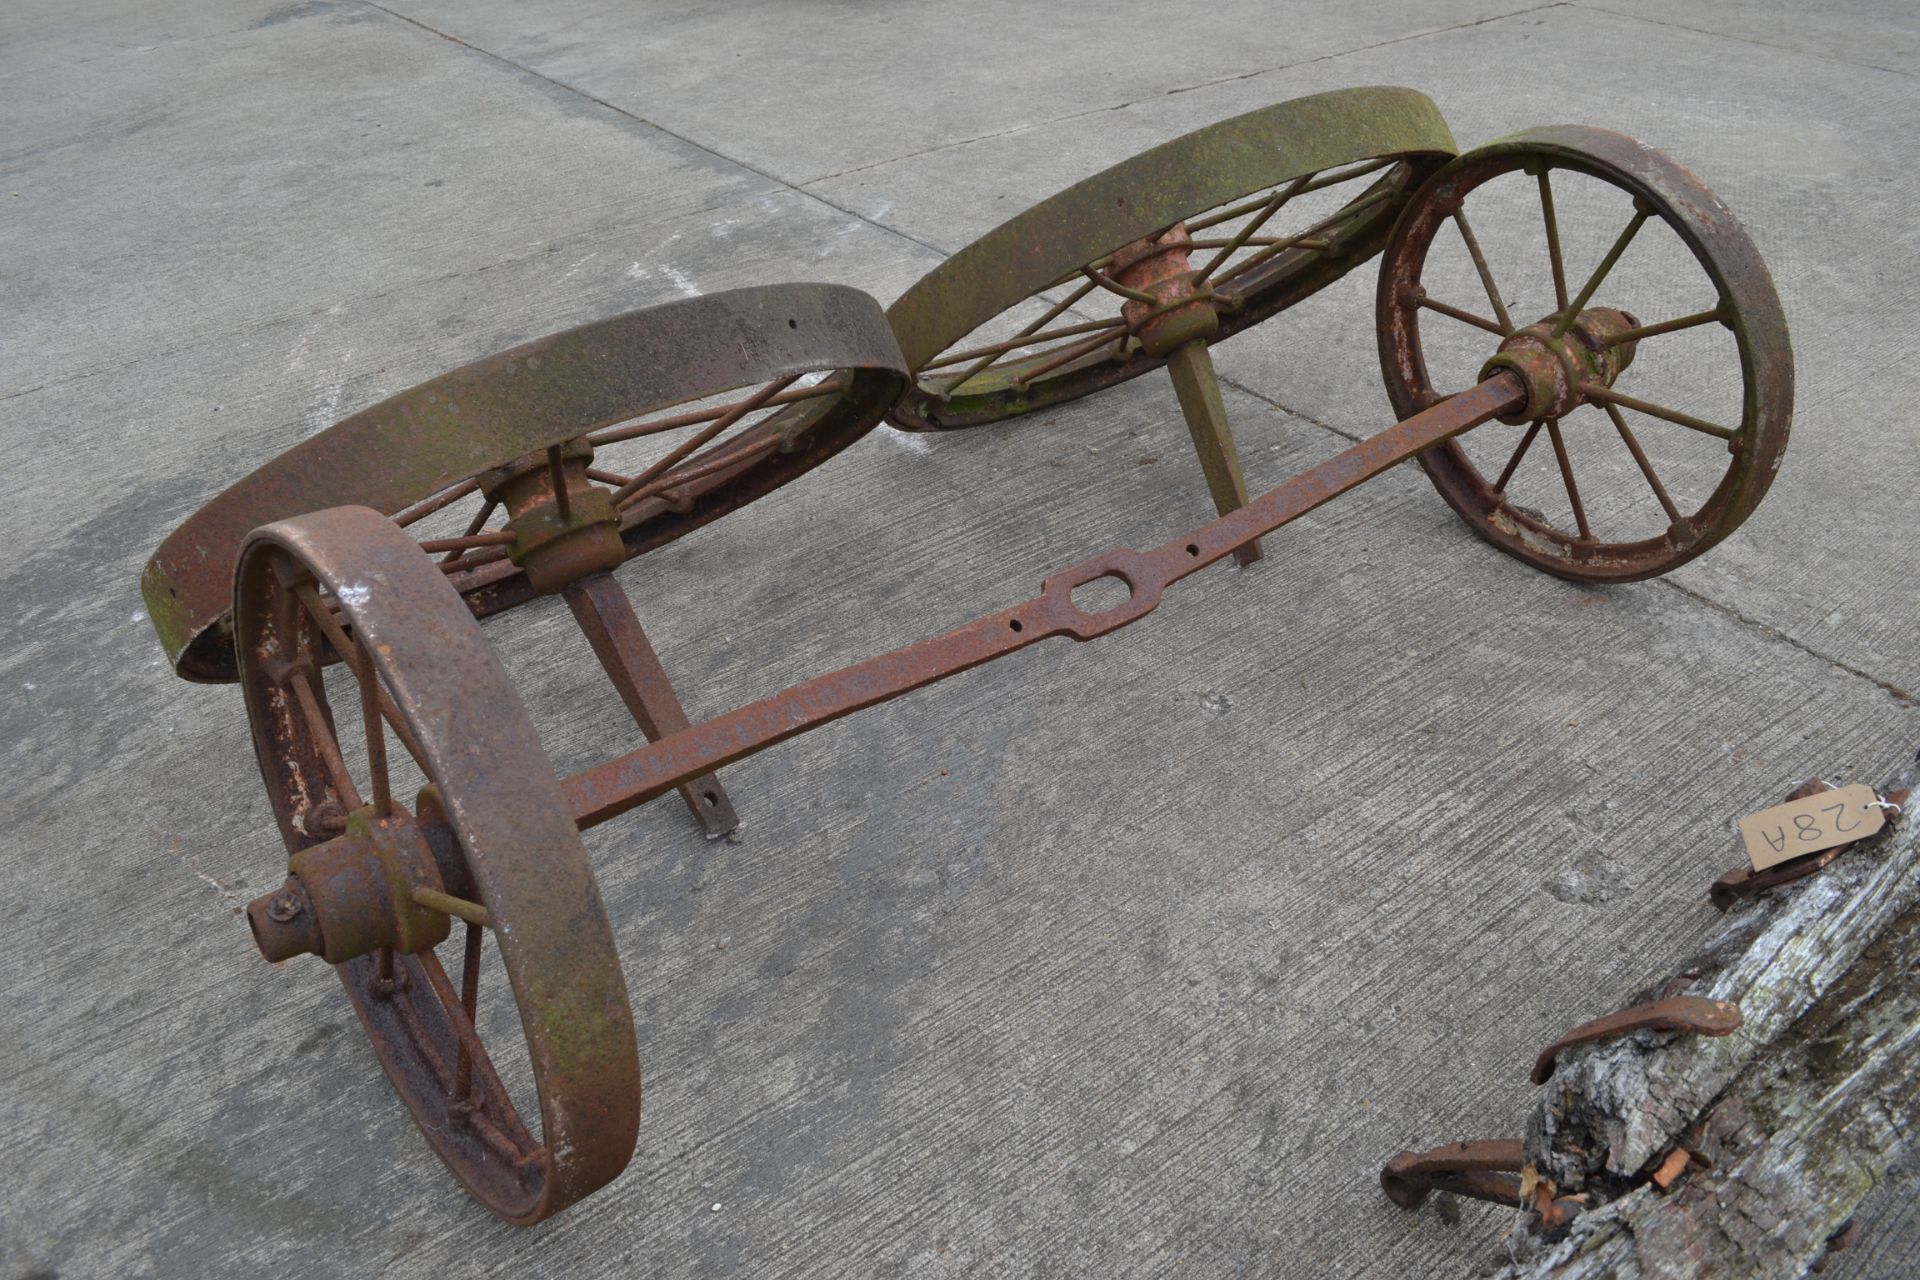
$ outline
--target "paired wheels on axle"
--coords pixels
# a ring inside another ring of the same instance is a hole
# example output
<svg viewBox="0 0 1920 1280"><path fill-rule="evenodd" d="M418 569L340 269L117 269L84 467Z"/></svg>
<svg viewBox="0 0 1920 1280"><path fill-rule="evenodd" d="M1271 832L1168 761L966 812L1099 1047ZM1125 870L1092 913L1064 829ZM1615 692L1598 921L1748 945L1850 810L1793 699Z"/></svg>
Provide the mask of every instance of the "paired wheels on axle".
<svg viewBox="0 0 1920 1280"><path fill-rule="evenodd" d="M1219 519L1151 554L1111 553L1087 572L1134 566L1133 599L1106 615L1074 615L1062 572L1036 606L930 640L946 667L920 678L875 659L871 697L851 690L837 715L1033 641L1021 629L1091 638L1151 610L1161 587L1216 557L1257 558L1258 536L1414 452L1441 495L1480 537L1528 564L1576 581L1624 581L1668 572L1731 534L1763 497L1786 444L1793 380L1785 324L1764 265L1726 208L1684 168L1624 136L1579 126L1529 131L1459 156L1433 104L1409 90L1367 88L1283 103L1174 140L1049 199L948 259L884 313L864 293L814 284L742 290L617 316L478 361L350 417L219 495L161 546L143 581L150 612L180 675L242 684L262 775L291 863L286 883L248 908L256 943L271 960L312 953L334 964L386 1072L439 1157L488 1209L519 1225L539 1221L610 1181L629 1161L638 1127L640 1082L627 989L579 829L622 806L559 780L478 620L545 594L562 594L645 737L669 747L697 737L612 570L799 477L886 419L905 431L947 431L1003 422L1166 368ZM1378 258L1378 352L1398 426L1251 503L1210 350ZM798 729L790 726L669 776L709 834L735 821L714 767ZM481 976L498 969L518 1022L482 1016ZM485 1029L523 1041L509 1070L489 1052ZM457 950L457 981L436 957Z"/></svg>

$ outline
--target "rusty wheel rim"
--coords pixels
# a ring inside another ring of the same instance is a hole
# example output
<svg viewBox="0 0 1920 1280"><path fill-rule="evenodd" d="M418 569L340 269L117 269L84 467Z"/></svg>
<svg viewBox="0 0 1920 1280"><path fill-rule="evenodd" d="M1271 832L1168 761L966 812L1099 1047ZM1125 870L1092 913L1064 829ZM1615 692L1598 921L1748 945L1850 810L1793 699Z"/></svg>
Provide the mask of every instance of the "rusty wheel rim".
<svg viewBox="0 0 1920 1280"><path fill-rule="evenodd" d="M888 309L915 381L887 416L892 425L922 432L984 425L1074 399L1161 367L1166 361L1139 343L1142 314L1111 314L1140 297L1103 270L1120 247L1183 227L1193 232L1192 275L1219 318L1213 341L1247 329L1327 286L1380 251L1404 201L1456 148L1433 103L1413 90L1383 87L1342 90L1277 104L1172 140L1064 190L982 237L934 270Z"/></svg>
<svg viewBox="0 0 1920 1280"><path fill-rule="evenodd" d="M1459 438L1422 453L1421 464L1444 498L1478 535L1511 556L1566 579L1587 582L1631 581L1666 573L1716 545L1742 523L1764 497L1785 451L1790 426L1794 374L1787 328L1772 281L1756 249L1731 213L1693 174L1662 154L1620 133L1583 126L1559 126L1526 131L1465 154L1435 175L1407 206L1382 258L1377 304L1381 362L1392 407L1404 419L1446 397L1430 373L1422 320L1487 330L1487 355L1511 341L1532 313L1510 313L1495 282L1504 264L1477 240L1467 218L1470 194L1500 179L1537 189L1539 229L1555 288L1542 325L1605 302L1629 325L1607 341L1643 362L1667 336L1723 328L1737 349L1739 410L1713 419L1636 396L1634 370L1582 397L1575 410L1639 472L1642 519L1665 522L1665 529L1647 536L1614 536L1588 508L1569 446L1575 428L1560 418L1526 414L1503 421L1525 429L1487 453L1492 465L1483 472ZM1608 295L1609 275L1650 225L1669 229L1714 293L1712 305L1686 315L1642 314L1627 297ZM1633 213L1589 275L1563 255L1554 174L1593 178L1631 197ZM1694 491L1712 486L1704 498L1689 503L1653 461L1640 432L1691 432L1725 441L1725 454L1699 453ZM1447 223L1454 224L1484 291L1480 298L1432 296L1423 281L1430 251ZM1564 493L1568 517L1547 517L1512 492L1529 450L1536 450L1536 483Z"/></svg>
<svg viewBox="0 0 1920 1280"><path fill-rule="evenodd" d="M318 918L327 891L304 860L368 820L416 824L435 870L408 870L407 884L481 921L464 924L418 901L407 904L407 940L346 958L336 968L387 1074L432 1148L470 1193L503 1219L522 1225L539 1221L610 1181L628 1163L637 1132L641 1091L630 1009L611 930L569 808L517 693L451 583L395 524L366 508L336 508L263 528L244 548L235 590L240 669L261 770L286 846L308 878L254 904L248 915L264 951L271 931L306 930L329 958L367 946L345 913ZM490 934L511 984L539 1105L541 1137L530 1135L475 1028L482 941ZM321 668L344 643L359 705L336 713L326 700ZM410 810L389 784L389 736L431 782ZM450 931L466 933L458 992L432 950ZM366 742L363 789L341 746L358 730Z"/></svg>
<svg viewBox="0 0 1920 1280"><path fill-rule="evenodd" d="M799 477L871 430L905 384L905 367L885 316L871 296L843 286L793 284L734 290L631 312L530 342L449 372L353 415L274 459L209 502L162 543L141 581L148 610L180 675L196 680L231 680L236 675L230 607L233 567L248 532L264 524L340 505L366 506L390 515L433 551L476 617L507 610L541 593L517 563L518 551L482 481L503 469L547 458L577 497L616 508L620 558L630 558L674 540Z"/></svg>

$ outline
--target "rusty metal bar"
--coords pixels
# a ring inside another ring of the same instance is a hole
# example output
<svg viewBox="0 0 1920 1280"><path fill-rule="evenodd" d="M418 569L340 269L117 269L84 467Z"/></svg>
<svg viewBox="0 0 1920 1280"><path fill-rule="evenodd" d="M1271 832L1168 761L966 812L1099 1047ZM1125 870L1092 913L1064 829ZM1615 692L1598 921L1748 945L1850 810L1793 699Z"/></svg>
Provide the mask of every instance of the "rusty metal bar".
<svg viewBox="0 0 1920 1280"><path fill-rule="evenodd" d="M688 730L690 723L676 693L625 592L609 573L595 572L563 588L563 593L580 627L621 698L650 743ZM689 809L710 837L722 836L738 828L738 816L718 778L710 772L683 782L678 788Z"/></svg>
<svg viewBox="0 0 1920 1280"><path fill-rule="evenodd" d="M1182 344L1167 360L1167 369L1217 511L1223 515L1245 505L1248 495L1243 473L1207 344L1199 339ZM1262 549L1257 538L1234 550L1234 560L1244 568L1262 558Z"/></svg>
<svg viewBox="0 0 1920 1280"><path fill-rule="evenodd" d="M1523 405L1527 394L1517 378L1505 372L1398 423L1289 480L1246 505L1148 553L1119 548L1050 575L1037 598L981 618L940 635L808 681L565 779L562 784L580 827L593 826L773 744L1059 634L1087 641L1139 619L1156 608L1164 588L1228 555L1251 540L1275 530L1423 450ZM1103 576L1118 578L1132 590L1129 600L1099 614L1087 614L1070 599L1074 589Z"/></svg>

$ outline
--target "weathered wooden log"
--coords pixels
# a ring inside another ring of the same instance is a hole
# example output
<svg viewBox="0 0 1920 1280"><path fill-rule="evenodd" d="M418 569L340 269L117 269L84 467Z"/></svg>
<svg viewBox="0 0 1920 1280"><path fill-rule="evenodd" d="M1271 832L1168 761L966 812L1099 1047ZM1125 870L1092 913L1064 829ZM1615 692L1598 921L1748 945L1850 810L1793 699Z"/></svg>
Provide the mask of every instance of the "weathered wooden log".
<svg viewBox="0 0 1920 1280"><path fill-rule="evenodd" d="M1920 823L1904 817L1807 878L1739 903L1687 972L1639 995L1637 1002L1684 994L1734 1002L1744 1015L1744 1026L1720 1038L1642 1031L1621 1040L1567 1049L1529 1120L1524 1149L1526 1190L1543 1205L1580 1198L1587 1208L1563 1223L1527 1214L1516 1232L1502 1280L1587 1280L1600 1277L1796 1277L1820 1266L1863 1200L1913 1139L1920 1117ZM1920 768L1911 766L1882 793L1914 789Z"/></svg>

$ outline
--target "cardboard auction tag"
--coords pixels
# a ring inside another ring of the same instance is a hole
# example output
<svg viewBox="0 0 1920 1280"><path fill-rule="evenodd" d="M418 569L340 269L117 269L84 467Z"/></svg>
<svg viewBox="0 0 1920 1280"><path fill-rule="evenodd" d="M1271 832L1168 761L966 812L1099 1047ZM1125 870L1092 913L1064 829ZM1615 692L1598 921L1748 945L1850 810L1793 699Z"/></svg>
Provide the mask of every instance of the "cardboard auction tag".
<svg viewBox="0 0 1920 1280"><path fill-rule="evenodd" d="M1779 805L1741 818L1737 823L1755 871L1866 837L1881 829L1887 819L1874 789L1864 784L1852 784Z"/></svg>

